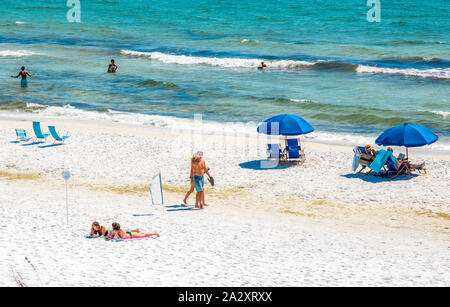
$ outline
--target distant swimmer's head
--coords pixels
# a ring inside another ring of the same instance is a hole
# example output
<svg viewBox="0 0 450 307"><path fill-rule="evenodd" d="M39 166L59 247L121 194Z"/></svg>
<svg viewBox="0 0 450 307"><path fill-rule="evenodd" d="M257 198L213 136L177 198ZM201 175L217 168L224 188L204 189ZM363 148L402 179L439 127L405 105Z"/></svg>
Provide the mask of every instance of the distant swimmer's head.
<svg viewBox="0 0 450 307"><path fill-rule="evenodd" d="M113 230L116 230L117 231L121 229L120 226L120 224L116 222L115 221L112 225Z"/></svg>
<svg viewBox="0 0 450 307"><path fill-rule="evenodd" d="M387 150L388 151L393 152L393 148L392 147L388 147Z"/></svg>
<svg viewBox="0 0 450 307"><path fill-rule="evenodd" d="M111 63L114 64L115 62L115 60L113 59L111 59Z"/></svg>
<svg viewBox="0 0 450 307"><path fill-rule="evenodd" d="M21 70L24 71L25 69L24 65L23 67L22 65Z"/></svg>

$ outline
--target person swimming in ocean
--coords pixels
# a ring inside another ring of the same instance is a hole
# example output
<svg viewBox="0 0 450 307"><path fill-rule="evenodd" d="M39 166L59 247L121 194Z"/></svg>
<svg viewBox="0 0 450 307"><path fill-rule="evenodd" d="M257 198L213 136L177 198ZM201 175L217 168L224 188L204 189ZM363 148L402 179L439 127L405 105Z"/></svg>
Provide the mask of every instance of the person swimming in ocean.
<svg viewBox="0 0 450 307"><path fill-rule="evenodd" d="M261 62L261 66L258 67L258 69L262 70L268 66L263 62L265 61Z"/></svg>
<svg viewBox="0 0 450 307"><path fill-rule="evenodd" d="M21 77L21 87L27 87L28 85L28 83L27 76L31 77L34 75L32 74L31 74L26 71L24 66L22 66L20 71L17 76L11 76L11 78L17 78Z"/></svg>
<svg viewBox="0 0 450 307"><path fill-rule="evenodd" d="M115 63L115 60L113 59L111 59L111 64L109 64L108 69L108 73L115 73L117 71L118 67Z"/></svg>

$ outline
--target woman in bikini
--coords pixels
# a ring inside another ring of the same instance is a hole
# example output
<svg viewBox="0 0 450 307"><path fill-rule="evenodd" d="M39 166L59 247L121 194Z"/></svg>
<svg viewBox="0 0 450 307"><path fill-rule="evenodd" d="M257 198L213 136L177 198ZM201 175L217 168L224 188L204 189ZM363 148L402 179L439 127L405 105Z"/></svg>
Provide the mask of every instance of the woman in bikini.
<svg viewBox="0 0 450 307"><path fill-rule="evenodd" d="M94 221L91 226L91 232L90 230L91 237L102 237L100 236L106 237L110 237L112 234L112 228L107 228L99 223L98 221ZM134 232L139 233L139 229L136 229L132 230L124 230L130 232Z"/></svg>
<svg viewBox="0 0 450 307"><path fill-rule="evenodd" d="M159 237L161 236L157 233L146 233L136 232L132 230L125 230L121 229L120 224L116 222L112 224L112 230L110 238L113 239L125 239L144 238L154 236Z"/></svg>

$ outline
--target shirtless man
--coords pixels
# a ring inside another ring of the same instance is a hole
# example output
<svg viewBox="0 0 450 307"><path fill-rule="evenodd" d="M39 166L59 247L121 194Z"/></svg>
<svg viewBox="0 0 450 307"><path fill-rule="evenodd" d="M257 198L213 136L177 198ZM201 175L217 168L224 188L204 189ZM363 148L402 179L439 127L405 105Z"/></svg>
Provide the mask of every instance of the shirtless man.
<svg viewBox="0 0 450 307"><path fill-rule="evenodd" d="M20 71L17 76L11 76L11 78L17 78L21 77L21 87L27 87L28 85L27 76L34 76L26 71L25 72L25 68L26 67L22 66Z"/></svg>
<svg viewBox="0 0 450 307"><path fill-rule="evenodd" d="M203 159L203 153L200 151L193 156L191 164L191 182L195 183L196 195L196 202L195 207L202 209L205 204L204 181L204 174L207 173L208 177L212 178L209 172Z"/></svg>
<svg viewBox="0 0 450 307"><path fill-rule="evenodd" d="M115 63L115 60L113 59L111 59L111 63L108 67L108 73L115 73L117 71L118 67Z"/></svg>

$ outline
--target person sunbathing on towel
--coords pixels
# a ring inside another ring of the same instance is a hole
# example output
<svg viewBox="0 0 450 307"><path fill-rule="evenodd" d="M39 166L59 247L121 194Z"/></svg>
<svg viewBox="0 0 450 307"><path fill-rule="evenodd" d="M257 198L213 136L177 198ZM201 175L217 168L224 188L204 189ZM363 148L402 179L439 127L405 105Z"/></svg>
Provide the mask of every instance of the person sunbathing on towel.
<svg viewBox="0 0 450 307"><path fill-rule="evenodd" d="M112 233L113 228L107 228L99 223L98 221L94 221L91 226L91 230L90 233L91 237L102 237L100 236L109 237ZM135 232L139 233L139 229L135 229L133 230L124 230L130 232Z"/></svg>
<svg viewBox="0 0 450 307"><path fill-rule="evenodd" d="M144 238L154 236L159 237L161 236L157 233L144 233L121 229L121 227L119 223L116 222L112 224L112 230L110 238L113 239L125 239Z"/></svg>

